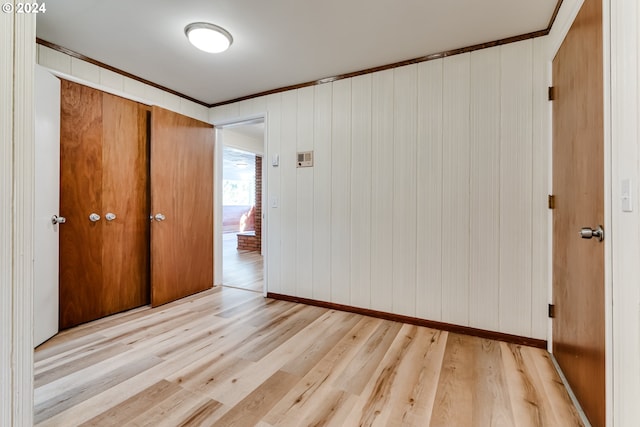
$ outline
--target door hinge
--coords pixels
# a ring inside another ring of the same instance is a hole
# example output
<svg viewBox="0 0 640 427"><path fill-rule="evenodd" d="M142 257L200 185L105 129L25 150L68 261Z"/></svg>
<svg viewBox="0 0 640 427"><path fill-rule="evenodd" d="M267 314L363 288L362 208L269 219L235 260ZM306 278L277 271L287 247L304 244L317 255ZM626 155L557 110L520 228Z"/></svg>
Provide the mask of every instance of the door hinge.
<svg viewBox="0 0 640 427"><path fill-rule="evenodd" d="M549 88L548 86L548 100L551 101L555 100L556 98L556 90L554 86L550 86Z"/></svg>
<svg viewBox="0 0 640 427"><path fill-rule="evenodd" d="M548 195L548 208L551 209L555 209L555 196L553 195Z"/></svg>
<svg viewBox="0 0 640 427"><path fill-rule="evenodd" d="M555 318L555 305L553 304L548 304L548 317L551 318Z"/></svg>

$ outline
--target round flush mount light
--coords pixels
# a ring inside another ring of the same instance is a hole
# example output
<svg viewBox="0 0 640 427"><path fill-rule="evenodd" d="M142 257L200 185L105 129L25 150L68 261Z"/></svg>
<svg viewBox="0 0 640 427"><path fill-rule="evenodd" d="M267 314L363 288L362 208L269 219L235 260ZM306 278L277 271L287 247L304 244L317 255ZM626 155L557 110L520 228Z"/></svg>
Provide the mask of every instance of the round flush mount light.
<svg viewBox="0 0 640 427"><path fill-rule="evenodd" d="M197 48L206 52L213 53L219 53L228 49L233 40L231 34L223 28L213 24L201 22L191 23L185 27L185 33L190 42Z"/></svg>

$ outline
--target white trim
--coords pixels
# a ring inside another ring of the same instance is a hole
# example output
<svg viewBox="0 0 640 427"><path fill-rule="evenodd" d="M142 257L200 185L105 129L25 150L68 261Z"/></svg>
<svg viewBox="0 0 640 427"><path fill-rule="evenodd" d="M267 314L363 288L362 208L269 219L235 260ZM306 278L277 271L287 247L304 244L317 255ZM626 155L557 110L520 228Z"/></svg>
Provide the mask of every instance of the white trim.
<svg viewBox="0 0 640 427"><path fill-rule="evenodd" d="M266 170L268 157L267 124L267 112L251 115L241 118L228 119L216 121L211 120L216 129L215 160L215 166L214 201L215 205L214 210L214 217L217 218L214 234L214 266L215 282L217 285L222 284L223 263L222 258L222 180L223 154L224 141L223 132L225 128L232 128L237 126L259 122L264 122L263 139L263 143L262 186L262 244L261 253L263 257L263 296L266 297L268 292L267 260L268 256L266 245L267 237L267 224L268 218L266 206L268 187Z"/></svg>
<svg viewBox="0 0 640 427"><path fill-rule="evenodd" d="M603 122L604 133L603 137L604 187L604 230L612 230L612 204L613 200L612 191L612 142L611 133L612 127L611 104L611 37L610 14L610 0L602 0L603 26L602 30L603 38L603 111L604 115ZM613 322L612 297L613 293L612 266L612 248L616 237L605 239L604 256L604 300L605 306L604 310L605 322L605 390L606 426L613 426ZM612 237L613 233L607 233Z"/></svg>
<svg viewBox="0 0 640 427"><path fill-rule="evenodd" d="M3 78L0 80L3 96L0 102L1 139L0 180L3 198L0 202L0 214L2 218L0 246L1 286L0 311L2 315L2 333L0 337L0 369L2 384L0 399L0 424L15 427L32 425L33 415L33 333L32 329L33 259L34 174L34 113L35 15L25 14L2 14L1 22L0 43L3 52L0 61Z"/></svg>
<svg viewBox="0 0 640 427"><path fill-rule="evenodd" d="M549 56L550 60L553 60L572 25L584 2L584 0L562 0L562 3L550 32L548 36L549 40Z"/></svg>
<svg viewBox="0 0 640 427"><path fill-rule="evenodd" d="M11 397L13 380L11 367L12 361L13 293L12 237L13 235L12 208L13 156L13 53L14 49L13 34L14 21L12 15L2 13L0 17L0 94L0 153L0 218L5 219L0 222L0 425L5 426L12 425L13 402Z"/></svg>
<svg viewBox="0 0 640 427"><path fill-rule="evenodd" d="M612 387L610 400L612 417L611 424L618 426L637 425L640 414L640 359L640 292L638 281L640 274L640 222L639 197L640 171L640 130L638 122L640 114L640 8L636 0L605 0L610 7L610 100L611 176L610 188L611 226L609 234L612 254L611 260L613 302L612 319L611 361L612 365L611 380ZM620 182L624 179L631 180L633 207L633 212L622 212L619 200L621 193Z"/></svg>

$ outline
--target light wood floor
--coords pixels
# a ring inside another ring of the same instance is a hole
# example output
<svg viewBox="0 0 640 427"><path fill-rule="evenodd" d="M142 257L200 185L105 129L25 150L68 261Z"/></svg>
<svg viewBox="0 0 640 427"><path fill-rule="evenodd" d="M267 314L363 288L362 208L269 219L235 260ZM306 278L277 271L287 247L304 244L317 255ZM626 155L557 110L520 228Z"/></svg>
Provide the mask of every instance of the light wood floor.
<svg viewBox="0 0 640 427"><path fill-rule="evenodd" d="M223 285L243 289L259 292L263 292L263 258L259 252L242 250L237 250L237 240L236 233L223 233Z"/></svg>
<svg viewBox="0 0 640 427"><path fill-rule="evenodd" d="M139 309L67 330L40 346L35 353L35 423L45 426L167 426L190 425L217 426L510 426L582 426L579 418L546 352L541 350L450 333L338 311L263 298L259 293L219 287L161 307Z"/></svg>

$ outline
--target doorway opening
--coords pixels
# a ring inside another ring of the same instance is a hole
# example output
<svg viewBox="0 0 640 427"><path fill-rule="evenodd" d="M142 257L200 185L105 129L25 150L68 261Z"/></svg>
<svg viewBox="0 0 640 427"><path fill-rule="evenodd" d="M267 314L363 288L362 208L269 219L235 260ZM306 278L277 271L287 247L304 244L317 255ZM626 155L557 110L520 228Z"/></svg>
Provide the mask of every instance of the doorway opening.
<svg viewBox="0 0 640 427"><path fill-rule="evenodd" d="M260 120L225 126L219 129L222 155L220 183L221 199L220 244L222 274L220 283L224 286L238 288L256 292L264 293L264 233L262 208L263 202L263 175L262 160L264 152L264 121Z"/></svg>

